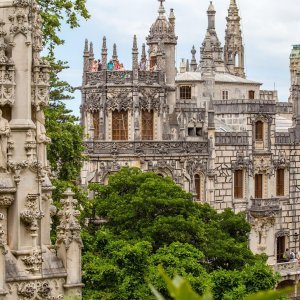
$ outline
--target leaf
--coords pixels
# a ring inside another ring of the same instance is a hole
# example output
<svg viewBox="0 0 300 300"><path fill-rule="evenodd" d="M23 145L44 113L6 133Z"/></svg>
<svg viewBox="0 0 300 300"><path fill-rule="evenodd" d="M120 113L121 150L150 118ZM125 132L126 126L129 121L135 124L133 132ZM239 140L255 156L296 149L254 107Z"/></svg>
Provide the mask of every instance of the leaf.
<svg viewBox="0 0 300 300"><path fill-rule="evenodd" d="M252 294L246 297L245 300L277 300L281 297L286 297L289 293L293 292L293 287L289 288L283 289L281 290L273 291L264 291L256 293L257 294Z"/></svg>
<svg viewBox="0 0 300 300"><path fill-rule="evenodd" d="M155 288L152 284L149 284L149 286L152 292L155 296L157 300L165 300L165 299Z"/></svg>

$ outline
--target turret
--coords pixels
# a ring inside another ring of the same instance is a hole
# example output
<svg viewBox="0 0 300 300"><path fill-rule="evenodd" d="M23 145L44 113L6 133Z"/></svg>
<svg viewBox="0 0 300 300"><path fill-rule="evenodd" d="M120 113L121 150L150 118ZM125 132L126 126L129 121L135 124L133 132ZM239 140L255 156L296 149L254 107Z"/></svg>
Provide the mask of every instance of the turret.
<svg viewBox="0 0 300 300"><path fill-rule="evenodd" d="M90 42L89 55L89 69L91 69L94 59L94 55L93 44L94 43Z"/></svg>
<svg viewBox="0 0 300 300"><path fill-rule="evenodd" d="M225 63L230 73L237 76L245 78L244 61L244 49L242 37L242 33L240 24L240 20L239 11L235 0L231 0L229 10L228 8L227 25L225 35L224 57Z"/></svg>
<svg viewBox="0 0 300 300"><path fill-rule="evenodd" d="M89 52L88 39L85 40L85 41L83 57L83 85L85 84L86 76L86 72L90 71L89 70Z"/></svg>
<svg viewBox="0 0 300 300"><path fill-rule="evenodd" d="M208 26L206 34L200 50L201 54L200 69L206 68L207 64L203 62L209 58L210 58L215 67L217 72L225 72L226 70L223 58L223 49L217 35L215 28L215 16L216 12L213 5L212 0L207 11L208 22Z"/></svg>
<svg viewBox="0 0 300 300"><path fill-rule="evenodd" d="M137 38L135 34L133 40L132 57L132 69L134 70L138 70L139 65L138 62L138 55Z"/></svg>
<svg viewBox="0 0 300 300"><path fill-rule="evenodd" d="M113 63L119 62L118 61L117 46L115 43L114 43L113 46L113 55L112 57Z"/></svg>

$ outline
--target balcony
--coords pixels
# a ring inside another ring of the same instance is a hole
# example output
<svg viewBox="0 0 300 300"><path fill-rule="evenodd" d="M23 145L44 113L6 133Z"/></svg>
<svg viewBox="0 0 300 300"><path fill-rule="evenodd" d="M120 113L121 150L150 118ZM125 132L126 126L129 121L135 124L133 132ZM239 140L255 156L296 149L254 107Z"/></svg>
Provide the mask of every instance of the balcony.
<svg viewBox="0 0 300 300"><path fill-rule="evenodd" d="M197 142L175 141L108 141L87 141L84 143L86 148L85 154L108 155L167 155L190 154L195 154L208 155L208 142Z"/></svg>
<svg viewBox="0 0 300 300"><path fill-rule="evenodd" d="M291 261L279 263L272 265L273 270L276 272L280 273L282 277L284 277L298 274L299 273L300 275L300 266L297 260L293 260L295 261Z"/></svg>
<svg viewBox="0 0 300 300"><path fill-rule="evenodd" d="M250 209L250 213L253 217L257 217L272 216L276 214L280 211L280 200L281 199L277 198L259 199L255 198L257 199L252 199L251 198L252 202Z"/></svg>

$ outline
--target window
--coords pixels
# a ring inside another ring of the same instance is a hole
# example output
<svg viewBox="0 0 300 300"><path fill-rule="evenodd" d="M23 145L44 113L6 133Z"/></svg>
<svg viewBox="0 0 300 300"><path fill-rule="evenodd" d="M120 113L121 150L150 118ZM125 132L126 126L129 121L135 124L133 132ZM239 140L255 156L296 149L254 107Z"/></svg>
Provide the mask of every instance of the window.
<svg viewBox="0 0 300 300"><path fill-rule="evenodd" d="M222 91L222 99L224 100L228 100L229 98L229 92L227 91Z"/></svg>
<svg viewBox="0 0 300 300"><path fill-rule="evenodd" d="M284 169L278 169L276 173L276 192L277 196L284 196L285 192L284 194Z"/></svg>
<svg viewBox="0 0 300 300"><path fill-rule="evenodd" d="M202 136L202 128L200 127L196 127L196 136Z"/></svg>
<svg viewBox="0 0 300 300"><path fill-rule="evenodd" d="M100 130L98 129L100 129L99 122L99 112L94 112L93 115L93 122L94 134L94 138L95 140L99 139Z"/></svg>
<svg viewBox="0 0 300 300"><path fill-rule="evenodd" d="M243 170L236 170L234 173L234 197L235 199L239 199L243 198Z"/></svg>
<svg viewBox="0 0 300 300"><path fill-rule="evenodd" d="M180 99L184 100L189 99L191 99L191 86L181 86L180 89Z"/></svg>
<svg viewBox="0 0 300 300"><path fill-rule="evenodd" d="M255 198L260 199L264 198L263 197L263 175L261 174L256 174L255 177Z"/></svg>
<svg viewBox="0 0 300 300"><path fill-rule="evenodd" d="M284 259L283 257L286 249L285 244L286 237L284 236L280 236L278 237L277 238L277 262L281 262L285 260Z"/></svg>
<svg viewBox="0 0 300 300"><path fill-rule="evenodd" d="M257 121L255 125L255 139L258 141L263 141L263 122L261 121Z"/></svg>
<svg viewBox="0 0 300 300"><path fill-rule="evenodd" d="M154 124L153 119L153 111L147 112L149 111L142 111L142 140L153 140L153 128Z"/></svg>
<svg viewBox="0 0 300 300"><path fill-rule="evenodd" d="M194 127L188 127L188 136L194 136L195 134Z"/></svg>
<svg viewBox="0 0 300 300"><path fill-rule="evenodd" d="M113 111L112 114L112 139L115 140L128 140L128 112L123 111L119 112L117 111Z"/></svg>
<svg viewBox="0 0 300 300"><path fill-rule="evenodd" d="M249 91L249 99L255 99L255 91L251 91L253 90Z"/></svg>
<svg viewBox="0 0 300 300"><path fill-rule="evenodd" d="M201 179L200 175L196 174L194 177L195 190L197 199L198 200L200 201L201 199Z"/></svg>
<svg viewBox="0 0 300 300"><path fill-rule="evenodd" d="M157 57L156 56L152 56L151 58L150 56L150 69L153 70L156 68L157 64Z"/></svg>

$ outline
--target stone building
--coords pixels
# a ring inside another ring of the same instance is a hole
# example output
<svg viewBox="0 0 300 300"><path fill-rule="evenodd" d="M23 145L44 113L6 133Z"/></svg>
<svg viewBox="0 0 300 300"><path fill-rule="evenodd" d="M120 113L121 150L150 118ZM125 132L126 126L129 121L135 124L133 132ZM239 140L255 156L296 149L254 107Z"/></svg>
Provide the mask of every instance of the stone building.
<svg viewBox="0 0 300 300"><path fill-rule="evenodd" d="M224 49L218 38L215 26L215 9L211 1L207 11L208 25L200 51L200 59L197 63L195 46L191 49L192 59L181 62L179 72L175 69L175 48L177 41L175 30L175 15L172 8L168 18L161 0L157 19L151 26L147 40L148 54L143 44L140 61L136 36L133 40L132 55L132 71L118 68L117 50L115 45L112 60L108 62L108 52L105 37L103 41L100 67L95 69L93 45L85 43L81 111L85 134L86 153L89 157L82 170L81 181L83 185L93 182L106 183L109 175L125 166L139 167L144 171L153 171L163 176L169 176L186 190L192 193L195 201L208 203L220 211L228 207L237 212L245 211L252 228L249 238L249 246L254 253L266 253L269 258L268 262L283 275L284 284L298 283L297 264L283 261L283 252L288 248L298 252L300 248L299 232L300 214L300 74L296 73L291 90L291 102L279 102L276 91L261 90L261 83L246 78L244 63L244 49L238 8L235 0L231 0L228 11Z"/></svg>
<svg viewBox="0 0 300 300"><path fill-rule="evenodd" d="M45 132L43 108L47 105L49 97L49 64L39 57L42 46L41 19L36 0L0 0L0 158L0 299L10 300L23 299L62 299L64 295L81 296L81 268L80 264L81 252L80 227L75 218L77 214L74 208L75 200L71 191L66 192L62 201L62 208L59 213L60 223L58 227L58 233L56 249L51 243L50 237L51 215L55 213L55 208L52 204L51 194L53 189L49 177L50 172L46 154L46 146L50 141Z"/></svg>
<svg viewBox="0 0 300 300"><path fill-rule="evenodd" d="M300 45L294 45L290 55L290 68L291 82L293 85L294 81L295 83L296 77L297 72L300 72Z"/></svg>

